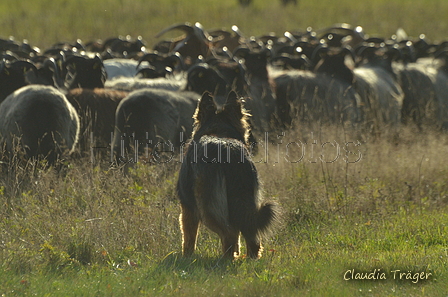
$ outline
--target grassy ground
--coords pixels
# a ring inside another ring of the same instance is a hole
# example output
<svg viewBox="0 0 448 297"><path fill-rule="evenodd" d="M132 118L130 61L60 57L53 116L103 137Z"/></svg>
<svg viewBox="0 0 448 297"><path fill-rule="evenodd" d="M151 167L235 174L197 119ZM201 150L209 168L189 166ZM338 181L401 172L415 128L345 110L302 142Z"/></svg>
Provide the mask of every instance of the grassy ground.
<svg viewBox="0 0 448 297"><path fill-rule="evenodd" d="M31 167L17 168L15 174L0 175L0 296L134 296L138 295L165 296L212 296L445 296L448 291L448 183L447 136L433 133L416 133L404 128L398 140L350 135L335 129L316 129L304 131L289 131L255 158L264 186L265 196L279 202L283 209L283 223L272 238L265 241L264 257L257 261L242 259L232 262L220 260L218 237L201 228L197 254L191 259L180 258L181 240L178 224L179 206L174 192L179 164L175 162L153 166L139 164L125 177L120 171L107 169L108 156L90 165L89 158L70 161L68 169L62 174ZM389 37L400 26L413 36L424 33L434 40L446 39L448 2L443 0L413 1L398 0L362 2L342 1L301 1L297 7L282 8L278 1L254 0L253 7L239 8L234 1L184 1L109 0L105 1L4 1L0 3L0 35L28 39L30 43L45 48L58 41L87 40L127 34L143 36L150 45L158 41L153 35L173 23L200 21L206 29L238 25L247 35L259 35L274 31L280 34L285 30L303 30L308 26L320 28L339 22L362 25L368 33ZM357 280L358 273L378 278L374 280Z"/></svg>
<svg viewBox="0 0 448 297"><path fill-rule="evenodd" d="M17 40L28 39L31 44L44 48L61 41L74 42L78 37L85 42L98 38L105 38L131 34L134 38L141 35L150 47L162 38L154 38L157 32L175 23L184 22L201 22L206 30L224 27L228 29L235 24L247 35L259 36L273 31L280 35L286 30L296 30L303 31L309 26L319 29L341 22L364 26L366 33L385 37L392 36L400 26L415 37L424 32L431 40L445 40L448 24L445 13L448 9L448 2L443 0L377 0L368 2L347 0L333 1L299 1L297 6L282 7L279 0L253 0L253 5L245 8L239 7L236 0L226 1L192 0L187 2L180 0L105 0L99 1L83 0L73 1L63 0L59 1L41 0L37 1L25 0L21 1L5 0L0 3L0 36L4 37L15 36ZM179 35L178 31L173 33L174 36Z"/></svg>
<svg viewBox="0 0 448 297"><path fill-rule="evenodd" d="M118 170L107 170L108 158L96 160L96 167L89 164L87 159L73 161L63 175L47 170L18 170L14 176L3 176L0 217L0 294L7 296L21 295L80 296L134 296L139 295L172 296L238 296L444 296L448 290L448 205L446 136L428 133L417 138L404 130L398 143L375 139L357 139L341 130L323 129L312 134L308 131L285 134L283 141L269 144L267 156L262 150L255 159L264 185L265 197L278 201L283 209L282 224L273 237L265 241L264 257L257 261L242 258L232 262L220 259L218 236L202 227L196 255L188 259L181 258L181 237L178 225L179 205L176 199L175 186L179 164L174 161L168 164L151 166L139 162L126 177ZM372 280L358 280L361 274L377 278Z"/></svg>

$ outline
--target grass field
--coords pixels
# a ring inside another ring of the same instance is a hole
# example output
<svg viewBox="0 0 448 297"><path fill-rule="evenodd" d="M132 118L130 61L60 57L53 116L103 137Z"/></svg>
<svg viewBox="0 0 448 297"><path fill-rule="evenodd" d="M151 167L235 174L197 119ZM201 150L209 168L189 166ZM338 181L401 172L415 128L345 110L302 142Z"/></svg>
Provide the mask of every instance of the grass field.
<svg viewBox="0 0 448 297"><path fill-rule="evenodd" d="M321 131L287 134L281 144L269 144L267 156L263 151L255 158L264 186L265 196L279 202L283 209L282 223L274 236L265 242L264 258L257 261L242 258L231 263L220 259L218 236L201 228L197 254L191 259L180 258L181 238L178 226L179 207L175 193L178 165L177 161L151 166L139 162L126 177L118 170L107 170L108 159L95 160L96 166L88 163L90 159L74 160L63 176L47 170L19 169L15 176L1 178L5 184L2 188L0 271L1 292L5 296L23 295L76 296L133 296L137 295L182 296L242 296L420 296L444 296L448 290L447 211L448 198L446 136L430 134L416 136L404 131L398 144L385 140L366 139L358 141L342 131L327 128ZM360 272L377 280L358 280Z"/></svg>
<svg viewBox="0 0 448 297"><path fill-rule="evenodd" d="M266 197L277 201L283 209L282 222L274 236L264 242L264 257L256 261L242 258L232 262L220 259L218 236L202 227L195 256L187 259L180 257L181 237L178 224L180 210L175 191L179 162L150 166L139 162L126 176L119 170L108 169L108 156L89 164L90 158L70 160L62 174L36 167L17 167L15 173L0 175L0 296L337 296L448 296L448 135L429 131L421 134L404 127L398 139L378 138L353 134L338 128L317 128L289 131L275 143L270 144L255 157ZM18 39L27 38L30 43L45 48L58 41L65 40L104 38L121 34L142 35L149 44L159 40L153 37L161 29L179 21L201 22L205 28L229 27L235 23L249 35L260 35L271 31L298 30L310 26L321 28L337 22L346 22L362 26L370 33L389 37L399 26L415 37L422 32L432 39L446 39L448 2L440 0L416 1L394 0L353 3L349 0L301 2L297 7L282 8L278 1L254 0L254 7L239 8L234 1L215 1L195 0L186 5L181 0L161 1L126 0L90 1L5 1L0 2L0 36L14 35Z"/></svg>
<svg viewBox="0 0 448 297"><path fill-rule="evenodd" d="M367 33L377 36L389 37L400 27L404 28L410 35L416 37L423 32L432 40L446 40L448 28L446 13L448 9L448 2L443 0L376 0L367 2L347 0L333 1L328 0L312 1L299 0L299 5L283 7L278 0L253 0L253 5L246 8L239 7L236 0L227 1L193 0L186 2L182 0L104 0L100 1L84 0L73 1L27 0L20 1L5 0L0 3L0 37L15 36L16 40L28 39L31 44L46 48L57 42L63 41L72 42L79 38L85 42L99 38L104 39L121 35L142 36L149 46L160 40L154 36L164 28L175 23L186 22L200 22L206 30L224 27L228 29L233 25L237 24L245 34L258 36L272 32L282 35L285 30L296 30L303 31L309 26L319 29L341 22L363 26Z"/></svg>

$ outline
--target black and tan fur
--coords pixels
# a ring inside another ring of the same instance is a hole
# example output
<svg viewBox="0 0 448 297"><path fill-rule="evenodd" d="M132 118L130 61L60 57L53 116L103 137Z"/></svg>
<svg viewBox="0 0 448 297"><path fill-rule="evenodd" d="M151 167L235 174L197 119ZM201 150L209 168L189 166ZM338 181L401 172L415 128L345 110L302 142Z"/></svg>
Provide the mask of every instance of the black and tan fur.
<svg viewBox="0 0 448 297"><path fill-rule="evenodd" d="M177 189L181 204L182 211L180 221L183 240L183 256L190 256L195 249L199 225L203 224L220 236L222 244L222 250L225 257L232 258L238 256L240 251L239 242L240 232L245 239L247 248L247 255L252 258L260 258L262 251L261 238L270 230L277 216L277 206L273 203L261 202L258 173L247 149L249 132L248 116L235 92L231 92L222 108L218 108L209 93L204 93L194 115L195 122L192 136L180 171Z"/></svg>

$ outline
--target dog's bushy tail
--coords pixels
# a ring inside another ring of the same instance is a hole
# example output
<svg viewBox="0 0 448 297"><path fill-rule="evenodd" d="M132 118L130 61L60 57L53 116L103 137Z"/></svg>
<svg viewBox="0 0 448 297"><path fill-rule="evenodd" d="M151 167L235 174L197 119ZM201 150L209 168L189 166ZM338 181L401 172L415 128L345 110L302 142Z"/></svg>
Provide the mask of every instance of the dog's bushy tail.
<svg viewBox="0 0 448 297"><path fill-rule="evenodd" d="M264 237L270 235L274 228L279 224L280 218L280 210L278 204L271 202L264 202L260 207L258 211L257 218L257 230L260 235Z"/></svg>

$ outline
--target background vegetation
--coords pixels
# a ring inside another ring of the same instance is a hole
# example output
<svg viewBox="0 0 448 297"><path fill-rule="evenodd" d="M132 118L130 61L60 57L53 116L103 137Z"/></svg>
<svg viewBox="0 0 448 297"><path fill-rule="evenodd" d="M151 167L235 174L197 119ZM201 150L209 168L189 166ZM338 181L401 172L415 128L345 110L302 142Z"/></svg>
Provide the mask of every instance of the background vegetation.
<svg viewBox="0 0 448 297"><path fill-rule="evenodd" d="M158 41L154 36L164 28L176 23L191 22L200 22L205 29L228 28L237 24L245 34L257 36L273 32L281 35L286 30L304 30L310 26L316 29L321 29L336 23L346 22L355 26L361 25L368 34L390 37L400 26L410 35L416 37L423 32L432 40L445 40L448 27L446 12L448 8L448 2L443 0L386 0L362 1L342 0L336 1L322 0L310 1L298 0L298 6L282 6L279 0L253 0L250 7L240 7L237 1L197 0L184 1L180 0L103 0L99 1L87 0L60 0L56 1L48 0L5 0L0 2L0 36L6 37L13 36L18 40L28 39L31 44L46 48L57 42L66 41L72 42L79 38L85 42L95 39L129 35L135 38L140 35L151 45Z"/></svg>
<svg viewBox="0 0 448 297"><path fill-rule="evenodd" d="M445 296L448 291L448 172L447 135L436 132L418 133L409 128L402 129L398 140L351 134L339 128L317 127L311 130L299 129L289 132L275 144L270 144L267 157L263 151L255 157L267 199L277 200L284 210L282 224L273 237L265 241L264 257L257 261L241 259L229 263L219 258L219 238L202 227L196 256L188 259L180 258L181 240L178 224L179 207L175 192L179 162L150 166L139 162L128 174L108 168L109 157L98 159L92 165L89 158L68 160L67 169L60 173L27 165L16 166L14 173L3 170L0 179L0 296L134 296L138 295L165 296L420 296ZM424 33L431 39L446 39L448 2L442 0L414 1L397 0L364 2L340 1L300 1L298 6L282 7L278 1L254 0L253 7L239 8L235 1L177 0L158 1L128 0L88 1L4 1L0 2L0 35L28 39L30 43L45 48L58 41L88 40L129 34L133 36L141 35L150 45L157 41L153 35L173 23L198 20L207 29L238 25L247 35L259 35L274 31L281 35L284 30L303 30L308 26L322 28L341 21L363 26L368 33L389 37L400 26L413 36ZM345 271L372 272L376 269L387 274L387 280L344 280ZM393 279L392 270L432 273L428 280ZM286 144L295 142L304 146L292 145L286 156Z"/></svg>

